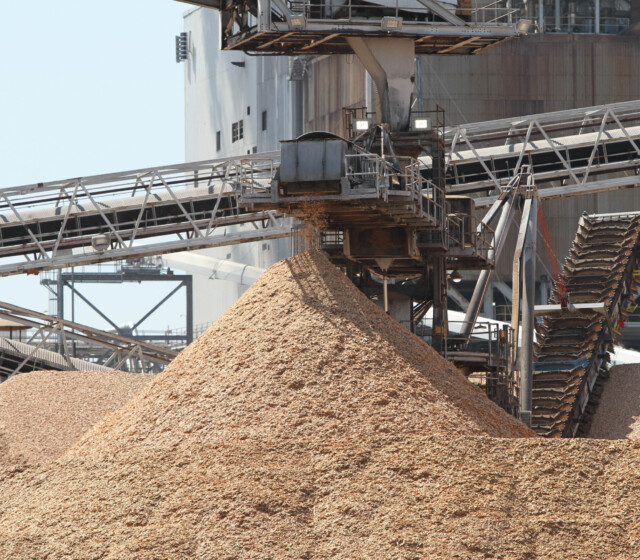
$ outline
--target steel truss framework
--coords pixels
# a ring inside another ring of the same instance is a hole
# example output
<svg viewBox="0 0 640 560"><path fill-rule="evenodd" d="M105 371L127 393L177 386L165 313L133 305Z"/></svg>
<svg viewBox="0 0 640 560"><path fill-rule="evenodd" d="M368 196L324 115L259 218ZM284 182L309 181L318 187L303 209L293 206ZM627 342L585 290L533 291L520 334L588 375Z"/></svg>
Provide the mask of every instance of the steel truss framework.
<svg viewBox="0 0 640 560"><path fill-rule="evenodd" d="M260 212L248 213L238 205L238 195L245 181L268 184L275 172L278 154L264 154L259 157L231 158L88 177L0 189L0 256L8 259L0 267L0 276L21 273L37 273L44 270L248 242L290 236L290 224L277 212ZM251 229L244 228L231 230L227 226L253 224Z"/></svg>
<svg viewBox="0 0 640 560"><path fill-rule="evenodd" d="M119 263L112 270L84 271L61 271L41 277L40 283L47 287L53 297L57 316L61 318L65 317L65 287L71 292L73 312L75 296L81 300L112 327L114 331L128 338L156 343L171 348L181 348L190 344L193 340L193 283L191 275L177 274L163 266L160 257L137 259ZM123 327L114 322L105 311L80 292L76 284L121 284L126 282L140 283L149 282L178 283L133 324ZM183 288L185 292L185 328L181 334L163 333L139 333L138 328L169 300Z"/></svg>
<svg viewBox="0 0 640 560"><path fill-rule="evenodd" d="M44 364L48 367L71 370L84 369L98 370L113 369L125 369L144 372L160 370L177 356L177 352L148 343L90 327L56 317L50 316L7 303L0 302L0 316L30 328L29 337L25 342L18 342L2 339L2 360L1 373L7 377L24 370L40 367ZM102 347L105 353L100 365L73 358L72 347L74 342ZM6 367L7 363L12 364L11 368Z"/></svg>
<svg viewBox="0 0 640 560"><path fill-rule="evenodd" d="M635 187L639 182L637 175L640 169L640 100L614 104L464 125L448 128L445 137L447 147L446 170L449 185L448 192L462 194L494 192L493 196L481 197L476 200L476 207L487 207L505 187L511 178L525 165L529 166L539 189L540 199L561 198Z"/></svg>
<svg viewBox="0 0 640 560"><path fill-rule="evenodd" d="M268 190L279 164L278 152L238 158L229 158L0 189L0 240L0 276L23 273L37 273L45 270L290 236L291 227L281 214L273 211L249 212L240 205L238 199L242 192ZM542 199L579 195L635 187L639 182L636 174L640 166L640 101L623 103L452 127L445 131L448 193L501 192L514 174L525 165L529 165ZM476 199L476 208L488 207L495 199L498 193ZM253 229L229 230L228 226L252 223Z"/></svg>

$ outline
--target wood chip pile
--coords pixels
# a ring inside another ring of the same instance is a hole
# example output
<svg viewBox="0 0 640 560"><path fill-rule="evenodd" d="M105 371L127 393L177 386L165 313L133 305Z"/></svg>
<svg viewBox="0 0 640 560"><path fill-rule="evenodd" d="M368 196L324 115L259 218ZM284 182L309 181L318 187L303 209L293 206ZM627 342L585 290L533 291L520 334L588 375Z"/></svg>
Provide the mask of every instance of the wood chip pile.
<svg viewBox="0 0 640 560"><path fill-rule="evenodd" d="M606 382L589 431L589 438L616 439L629 439L640 440L640 364L615 366L611 371L610 375Z"/></svg>
<svg viewBox="0 0 640 560"><path fill-rule="evenodd" d="M86 436L76 450L76 454L112 453L138 446L170 447L230 439L271 439L296 441L301 437L325 438L389 434L465 434L520 437L533 434L519 421L508 415L422 340L407 331L375 305L319 252L308 252L273 266L211 327L171 363L137 398Z"/></svg>
<svg viewBox="0 0 640 560"><path fill-rule="evenodd" d="M526 436L532 433L498 408L420 340L408 333L363 296L318 253L307 253L274 266L209 330L125 406L90 431L71 451L53 464L0 470L0 558L139 560L182 558L202 560L520 558L636 558L640 545L640 441L546 440Z"/></svg>
<svg viewBox="0 0 640 560"><path fill-rule="evenodd" d="M0 385L0 436L5 442L8 453L22 457L31 462L42 462L56 459L66 451L94 424L129 401L154 376L121 372L33 371L13 376Z"/></svg>

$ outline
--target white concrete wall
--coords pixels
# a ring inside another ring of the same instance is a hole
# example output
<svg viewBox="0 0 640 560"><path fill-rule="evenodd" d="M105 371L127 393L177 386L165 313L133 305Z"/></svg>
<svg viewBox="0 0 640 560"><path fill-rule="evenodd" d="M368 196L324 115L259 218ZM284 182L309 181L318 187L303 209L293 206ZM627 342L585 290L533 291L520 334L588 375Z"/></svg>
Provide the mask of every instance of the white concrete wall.
<svg viewBox="0 0 640 560"><path fill-rule="evenodd" d="M240 52L219 51L220 33L219 12L198 7L184 15L184 30L190 34L190 48L189 57L185 63L185 95L186 157L187 161L242 155L252 152L255 147L258 152L278 150L280 141L291 139L297 135L294 123L294 92L296 84L288 80L288 57L250 56ZM244 139L232 143L232 124L241 119L244 124ZM262 113L267 109L267 130L262 132ZM221 151L216 151L216 131L221 131ZM245 65L240 67L233 62Z"/></svg>
<svg viewBox="0 0 640 560"><path fill-rule="evenodd" d="M190 34L190 51L185 66L185 161L196 161L221 157L246 155L255 149L259 152L278 150L280 141L293 138L297 135L294 124L293 99L296 85L288 80L288 59L279 57L252 57L239 52L220 52L220 28L218 11L196 8L184 14L184 30ZM211 279L207 276L194 275L194 325L214 322L248 288L227 280ZM262 268L266 268L291 254L291 240L282 239L206 250L197 253L221 259L225 259ZM241 119L244 124L244 139L232 143L232 123ZM262 112L267 109L267 130L262 132ZM216 131L221 131L221 150L216 150ZM235 66L232 62L244 63L244 67Z"/></svg>

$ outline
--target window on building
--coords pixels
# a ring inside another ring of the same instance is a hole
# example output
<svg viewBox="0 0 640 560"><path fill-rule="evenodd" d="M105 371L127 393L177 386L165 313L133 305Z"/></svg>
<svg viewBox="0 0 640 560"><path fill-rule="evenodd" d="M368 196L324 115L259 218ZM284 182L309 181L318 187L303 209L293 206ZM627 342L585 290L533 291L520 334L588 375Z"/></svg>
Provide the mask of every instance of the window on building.
<svg viewBox="0 0 640 560"><path fill-rule="evenodd" d="M244 137L243 128L243 120L234 123L232 123L232 141L233 143L243 138Z"/></svg>
<svg viewBox="0 0 640 560"><path fill-rule="evenodd" d="M266 131L267 129L267 112L265 109L262 113L262 131Z"/></svg>
<svg viewBox="0 0 640 560"><path fill-rule="evenodd" d="M254 154L257 153L257 146L254 146L252 149L252 151Z"/></svg>
<svg viewBox="0 0 640 560"><path fill-rule="evenodd" d="M216 134L216 151L220 151L221 149L221 131L217 131Z"/></svg>
<svg viewBox="0 0 640 560"><path fill-rule="evenodd" d="M247 115L250 115L251 113L251 111L250 106L247 106Z"/></svg>

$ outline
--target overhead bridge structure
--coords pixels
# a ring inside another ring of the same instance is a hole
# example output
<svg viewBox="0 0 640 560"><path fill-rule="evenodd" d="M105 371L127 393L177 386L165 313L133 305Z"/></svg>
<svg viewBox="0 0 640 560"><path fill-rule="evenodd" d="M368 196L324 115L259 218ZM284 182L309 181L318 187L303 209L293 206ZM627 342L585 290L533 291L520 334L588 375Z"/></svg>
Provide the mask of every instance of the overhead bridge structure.
<svg viewBox="0 0 640 560"><path fill-rule="evenodd" d="M343 0L328 2L321 0L251 0L247 1L197 0L179 0L184 2L221 11L222 48L226 50L239 50L256 54L277 54L281 55L304 54L354 54L354 49L350 37L407 38L415 40L415 54L471 55L527 32L517 28L519 10L513 8L508 0L495 0L485 5L464 6L456 1L430 0Z"/></svg>
<svg viewBox="0 0 640 560"><path fill-rule="evenodd" d="M291 224L281 213L271 210L249 211L239 201L243 192L256 196L262 191L269 192L280 163L280 152L253 155L129 171L0 189L0 276L25 273L38 273L45 270L285 237L291 234ZM445 131L447 194L469 194L475 197L475 208L488 208L524 165L528 166L538 188L540 200L636 187L640 181L640 101L623 103L449 127ZM424 176L430 177L430 157L421 159Z"/></svg>
<svg viewBox="0 0 640 560"><path fill-rule="evenodd" d="M488 207L509 182L524 166L528 167L538 187L541 199L561 198L635 187L639 183L637 175L640 169L640 100L613 104L449 127L445 132L446 156L446 174L449 193L477 196L476 208ZM424 164L430 165L427 157Z"/></svg>
<svg viewBox="0 0 640 560"><path fill-rule="evenodd" d="M264 154L259 158L226 159L139 170L0 189L0 276L21 273L38 273L44 270L226 245L289 236L292 229L282 216L275 212L247 212L238 205L238 195L247 179L254 188L262 182L267 186L274 174L278 160L275 154ZM251 228L230 229L243 224L251 224Z"/></svg>
<svg viewBox="0 0 640 560"><path fill-rule="evenodd" d="M159 371L178 355L176 351L139 340L134 340L114 332L105 331L63 319L36 312L8 303L0 302L0 318L7 319L23 327L18 331L25 334L20 339L0 337L0 380L19 372L40 369L100 371L112 369L148 372ZM85 356L84 347L91 347L94 355L89 359L78 359L77 355Z"/></svg>

